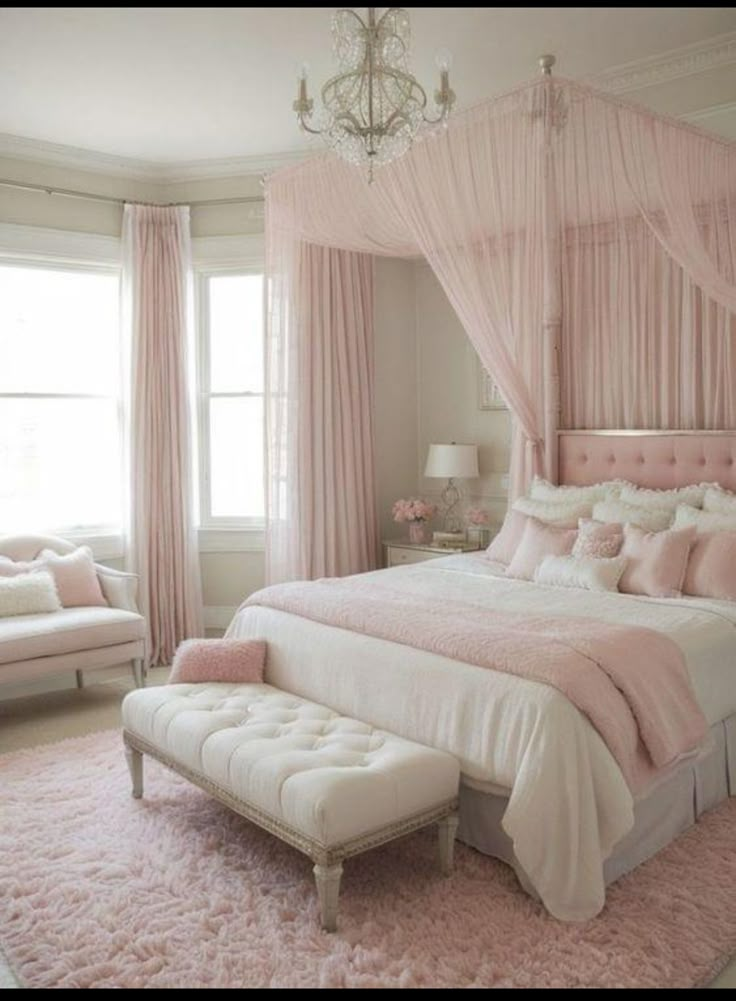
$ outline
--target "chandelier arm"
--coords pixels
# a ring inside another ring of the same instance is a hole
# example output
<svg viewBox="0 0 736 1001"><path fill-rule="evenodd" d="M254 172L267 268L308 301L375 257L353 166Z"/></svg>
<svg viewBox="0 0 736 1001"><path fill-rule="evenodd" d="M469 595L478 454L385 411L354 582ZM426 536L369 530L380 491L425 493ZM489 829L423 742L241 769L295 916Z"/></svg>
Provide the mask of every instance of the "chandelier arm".
<svg viewBox="0 0 736 1001"><path fill-rule="evenodd" d="M347 14L351 15L358 23L359 27L365 30L368 26L358 13L354 10L349 8L340 8L335 12L335 16Z"/></svg>
<svg viewBox="0 0 736 1001"><path fill-rule="evenodd" d="M306 121L303 116L299 116L298 121L299 127L305 132L314 135L324 135L324 130L311 127Z"/></svg>

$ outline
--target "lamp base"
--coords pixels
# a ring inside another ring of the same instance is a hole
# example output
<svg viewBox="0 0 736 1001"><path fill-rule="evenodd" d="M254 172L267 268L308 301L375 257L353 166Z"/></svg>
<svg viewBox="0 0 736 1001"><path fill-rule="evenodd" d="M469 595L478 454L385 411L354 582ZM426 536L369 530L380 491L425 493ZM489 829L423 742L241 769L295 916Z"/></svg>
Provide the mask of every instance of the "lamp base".
<svg viewBox="0 0 736 1001"><path fill-rule="evenodd" d="M459 504L461 497L460 491L451 477L447 485L442 492L441 497L444 508L443 517L443 531L453 533L462 532L464 527L463 523L459 510Z"/></svg>

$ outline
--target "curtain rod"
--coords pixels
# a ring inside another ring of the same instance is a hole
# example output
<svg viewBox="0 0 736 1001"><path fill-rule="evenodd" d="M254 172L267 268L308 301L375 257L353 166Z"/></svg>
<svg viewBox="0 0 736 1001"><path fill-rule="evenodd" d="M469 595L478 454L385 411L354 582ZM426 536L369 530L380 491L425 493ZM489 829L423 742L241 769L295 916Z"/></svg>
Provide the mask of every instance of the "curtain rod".
<svg viewBox="0 0 736 1001"><path fill-rule="evenodd" d="M51 186L46 185L20 182L7 179L0 179L0 186L45 193L49 195L55 195L113 204L122 206L134 200ZM134 202L138 204L142 204L160 207L173 207L184 206L195 207L211 205L225 205L249 203L260 203L264 201L263 196L255 195L229 198L191 200L183 202L150 203L142 202Z"/></svg>

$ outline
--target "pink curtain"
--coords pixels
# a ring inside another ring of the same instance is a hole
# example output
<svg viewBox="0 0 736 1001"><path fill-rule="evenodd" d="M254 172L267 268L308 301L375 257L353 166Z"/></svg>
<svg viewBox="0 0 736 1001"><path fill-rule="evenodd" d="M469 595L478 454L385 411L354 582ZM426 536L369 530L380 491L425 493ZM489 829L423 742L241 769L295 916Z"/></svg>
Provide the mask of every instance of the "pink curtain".
<svg viewBox="0 0 736 1001"><path fill-rule="evenodd" d="M379 548L375 496L373 441L373 266L372 257L300 242L296 250L294 293L294 328L289 355L284 355L282 341L271 332L268 356L268 384L274 387L267 410L269 447L267 576L270 581L347 575L376 568Z"/></svg>
<svg viewBox="0 0 736 1001"><path fill-rule="evenodd" d="M733 421L736 372L730 360L736 302L736 146L570 81L547 77L454 116L447 127L427 134L403 157L378 171L376 183L369 186L358 169L328 155L271 176L267 188L271 337L284 348L298 333L299 308L294 295L298 243L303 241L346 250L406 257L422 254L432 266L474 346L512 411L514 423L511 494L523 491L534 471L554 476L556 431L561 407L565 423L668 424L672 427L708 426ZM284 380L271 391L286 393Z"/></svg>
<svg viewBox="0 0 736 1001"><path fill-rule="evenodd" d="M123 229L124 259L124 285L130 341L130 439L129 443L130 503L129 565L140 576L139 603L147 622L147 660L150 665L170 664L178 642L188 637L202 635L202 612L197 551L193 515L188 355L188 291L191 271L189 209L129 205L125 205Z"/></svg>

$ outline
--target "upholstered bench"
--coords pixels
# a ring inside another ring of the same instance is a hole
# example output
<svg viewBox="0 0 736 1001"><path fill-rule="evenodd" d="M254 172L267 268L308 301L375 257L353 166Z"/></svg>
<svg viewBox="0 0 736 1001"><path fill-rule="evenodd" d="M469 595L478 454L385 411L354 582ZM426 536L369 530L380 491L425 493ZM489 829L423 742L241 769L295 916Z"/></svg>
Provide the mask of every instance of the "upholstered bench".
<svg viewBox="0 0 736 1001"><path fill-rule="evenodd" d="M143 754L151 755L242 815L312 858L324 929L336 929L338 893L345 859L436 822L439 826L439 853L442 872L448 873L452 865L460 765L450 754L411 742L264 684L205 684L169 685L130 692L123 702L124 740L136 799L143 795Z"/></svg>

